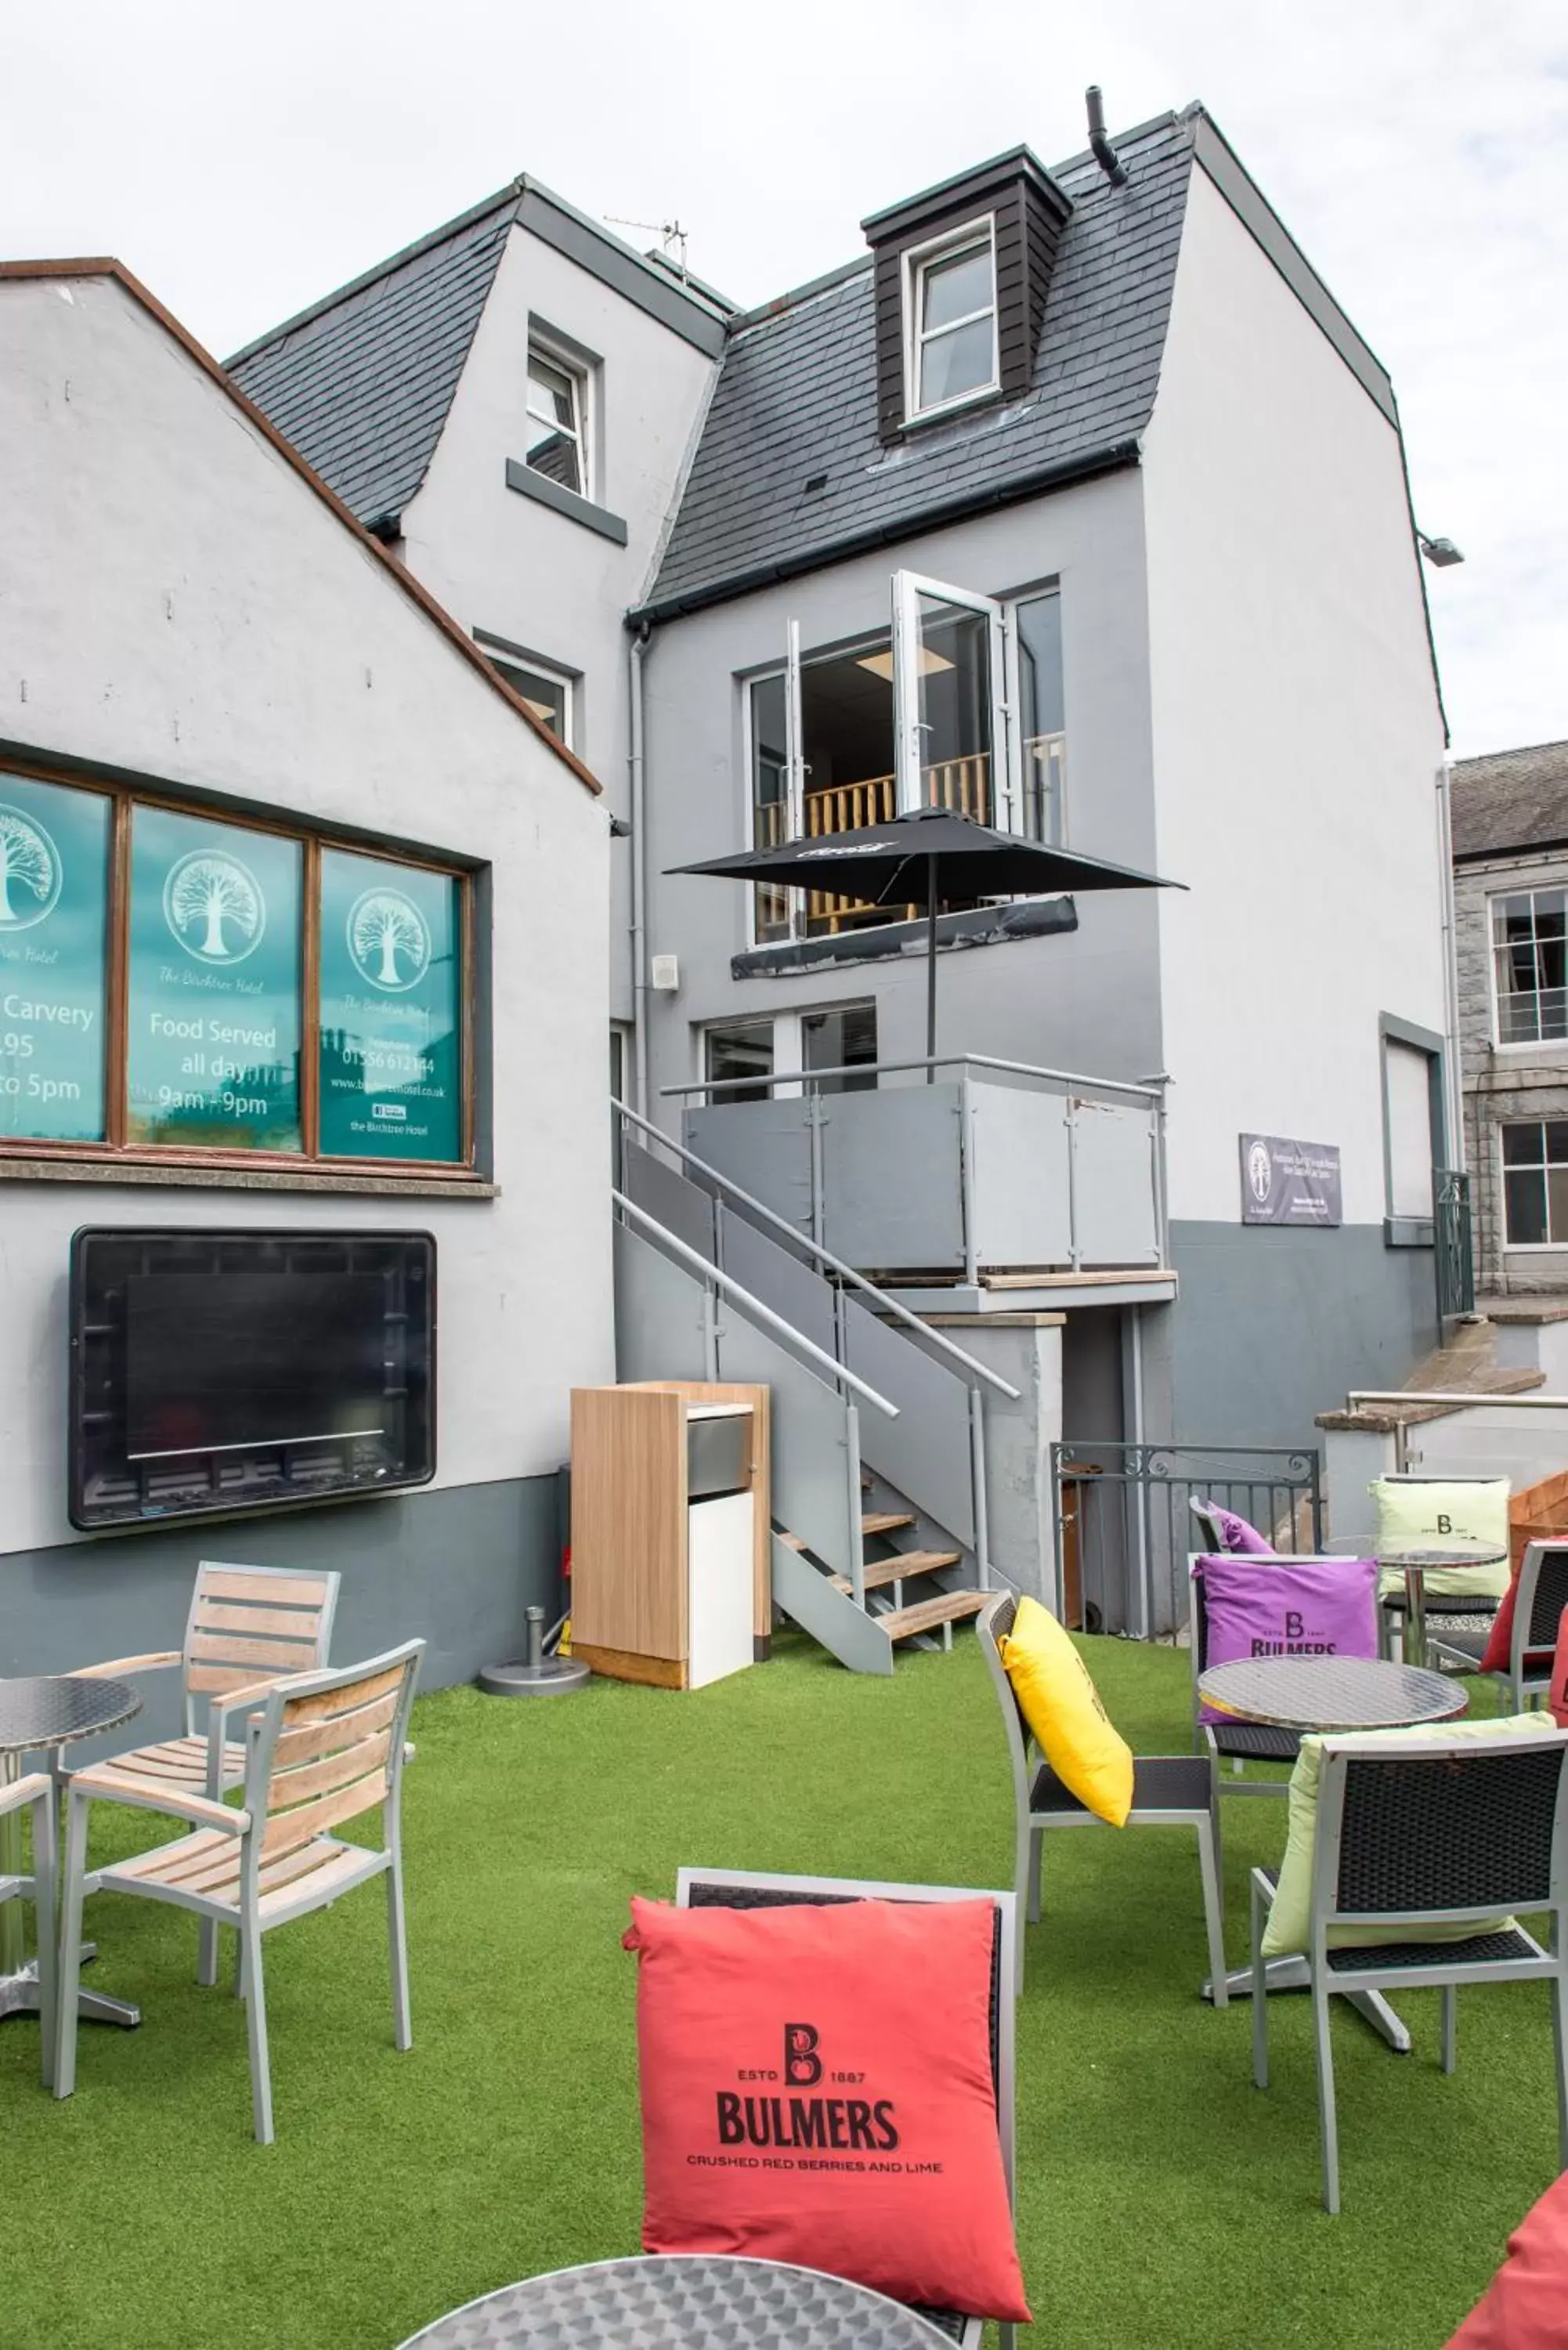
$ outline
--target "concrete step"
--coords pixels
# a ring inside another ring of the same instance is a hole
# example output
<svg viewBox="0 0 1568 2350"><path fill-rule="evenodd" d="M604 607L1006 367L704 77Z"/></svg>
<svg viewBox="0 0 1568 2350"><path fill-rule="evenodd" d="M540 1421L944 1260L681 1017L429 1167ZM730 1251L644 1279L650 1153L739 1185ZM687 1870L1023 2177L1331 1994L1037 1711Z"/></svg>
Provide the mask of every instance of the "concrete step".
<svg viewBox="0 0 1568 2350"><path fill-rule="evenodd" d="M994 1595L981 1591L962 1591L944 1594L909 1607L879 1614L875 1620L892 1642L977 1615Z"/></svg>

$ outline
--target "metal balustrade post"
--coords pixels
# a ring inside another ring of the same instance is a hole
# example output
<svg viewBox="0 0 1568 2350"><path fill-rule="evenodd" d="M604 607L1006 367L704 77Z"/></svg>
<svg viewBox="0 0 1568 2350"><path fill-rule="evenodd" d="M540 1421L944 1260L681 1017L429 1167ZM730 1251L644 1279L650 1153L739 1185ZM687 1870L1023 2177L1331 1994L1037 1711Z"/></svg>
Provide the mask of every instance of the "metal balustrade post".
<svg viewBox="0 0 1568 2350"><path fill-rule="evenodd" d="M846 1399L845 1406L846 1446L852 1595L856 1605L865 1610L866 1599L862 1522L864 1502L857 1406Z"/></svg>
<svg viewBox="0 0 1568 2350"><path fill-rule="evenodd" d="M961 1204L965 1284L972 1288L979 1285L979 1236L977 1227L975 1169L976 1157L974 1108L970 1074L966 1066L961 1072L959 1101ZM929 1073L934 1076L934 1064Z"/></svg>
<svg viewBox="0 0 1568 2350"><path fill-rule="evenodd" d="M974 1548L980 1588L986 1590L992 1588L989 1535L984 1395L977 1385L969 1388L969 1407L974 1527Z"/></svg>
<svg viewBox="0 0 1568 2350"><path fill-rule="evenodd" d="M1069 1260L1072 1271L1081 1270L1081 1251L1077 1218L1077 1185L1076 1149L1077 1132L1076 1102L1070 1092L1064 1097L1064 1119L1067 1139L1066 1168L1069 1234Z"/></svg>

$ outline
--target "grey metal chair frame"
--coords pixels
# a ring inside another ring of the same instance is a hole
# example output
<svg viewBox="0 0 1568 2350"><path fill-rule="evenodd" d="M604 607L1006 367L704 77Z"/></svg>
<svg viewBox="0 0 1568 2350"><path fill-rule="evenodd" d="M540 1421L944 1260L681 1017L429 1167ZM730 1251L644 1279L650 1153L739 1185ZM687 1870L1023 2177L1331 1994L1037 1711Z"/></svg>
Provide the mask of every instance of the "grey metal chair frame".
<svg viewBox="0 0 1568 2350"><path fill-rule="evenodd" d="M1107 1825L1067 1792L1039 1752L1002 1661L999 1642L1012 1627L1018 1606L1014 1594L1003 1592L992 1598L976 1619L977 1633L991 1671L1007 1737L1015 1811L1016 1984L1021 1995L1024 1976L1024 1928L1040 1922L1043 1844L1047 1830L1104 1828ZM1126 1825L1190 1827L1197 1835L1213 2002L1220 2007L1227 2003L1223 1921L1223 1881L1219 1807L1219 1774L1212 1756L1135 1757L1134 1799ZM1207 1793L1203 1802L1162 1800L1159 1781L1176 1775L1175 1766L1203 1767ZM1057 1799L1046 1804L1037 1800L1044 1792Z"/></svg>
<svg viewBox="0 0 1568 2350"><path fill-rule="evenodd" d="M411 2045L400 1835L400 1795L409 1716L424 1642L416 1638L364 1663L275 1680L247 1727L243 1808L151 1784L138 1794L111 1780L108 1799L184 1819L195 1832L96 1873L93 1889L155 1899L191 1911L206 1925L235 1928L241 1946L235 1992L246 2004L254 2135L264 2144L274 2137L262 1964L262 1935L386 1875L395 2045L401 2051ZM68 1794L55 2095L72 2095L76 2070L76 1994L80 1968L88 1812L99 1792L91 1767L72 1774ZM383 1809L383 1844L378 1848L346 1843L327 1831L379 1805ZM355 1702L335 1707L328 1700L341 1692Z"/></svg>
<svg viewBox="0 0 1568 2350"><path fill-rule="evenodd" d="M1515 1599L1508 1670L1480 1676L1496 1686L1500 1709L1505 1704L1514 1714L1525 1711L1530 1701L1544 1698L1550 1686L1552 1664L1561 1618L1568 1602L1568 1544L1543 1539L1529 1543L1521 1562ZM1480 1675L1484 1638L1473 1648L1453 1636L1428 1631L1428 1652L1465 1672ZM1437 1615L1448 1612L1442 1595L1434 1595L1428 1605ZM1532 1656L1544 1656L1544 1669L1531 1668ZM1491 1616L1496 1614L1496 1603L1490 1603Z"/></svg>
<svg viewBox="0 0 1568 2350"><path fill-rule="evenodd" d="M1330 1998L1394 1986L1435 1987L1440 1991L1440 2064L1446 2074L1455 2068L1458 1985L1546 1979L1551 1986L1561 2168L1568 2169L1568 1730L1527 1740L1506 1736L1460 1744L1415 1734L1369 1744L1324 1739L1307 1958L1314 2013L1324 2205L1332 2215L1341 2209L1337 2125L1330 2033ZM1253 2079L1261 2090L1269 2087L1268 2001L1261 1943L1277 1887L1276 1871L1254 1868L1251 1879ZM1387 1928L1386 1939L1366 1948L1328 1946L1331 1928L1345 1923ZM1498 1933L1499 1917L1544 1910L1551 1916L1547 1948L1519 1925ZM1473 1921L1474 1939L1443 1944L1422 1939L1423 1927ZM1474 1797L1478 1774L1498 1774L1478 1825ZM1386 1899L1367 1900L1369 1870L1389 1887ZM1470 1897L1457 1903L1423 1897L1457 1891ZM1425 1811L1414 1825L1417 1783ZM1533 1796L1538 1817L1527 1817L1527 1796ZM1446 1838L1440 1814L1452 1813Z"/></svg>
<svg viewBox="0 0 1568 2350"><path fill-rule="evenodd" d="M1013 1979L1017 1897L1007 1891L690 1867L678 1871L676 1906L723 1906L717 1902L692 1904L692 1893L774 1896L783 1903L828 1903L868 1899L925 1903L990 1900L997 1909L996 1976L992 2029L992 2061L999 2137L1010 2207L1015 2207L1015 1983ZM964 2315L959 2334L950 2330L961 2314L925 2312L931 2322L962 2350L981 2350L986 2320ZM998 2327L1001 2350L1015 2350L1016 2329L1004 2321Z"/></svg>
<svg viewBox="0 0 1568 2350"><path fill-rule="evenodd" d="M52 2087L55 2076L55 2044L57 2034L57 1799L53 1778L43 1773L33 1773L0 1786L0 1817L29 1809L33 1818L33 1871L0 1875L0 1905L13 1899L31 1899L36 1908L37 1950L36 1963L41 2029L40 2074L44 2087Z"/></svg>

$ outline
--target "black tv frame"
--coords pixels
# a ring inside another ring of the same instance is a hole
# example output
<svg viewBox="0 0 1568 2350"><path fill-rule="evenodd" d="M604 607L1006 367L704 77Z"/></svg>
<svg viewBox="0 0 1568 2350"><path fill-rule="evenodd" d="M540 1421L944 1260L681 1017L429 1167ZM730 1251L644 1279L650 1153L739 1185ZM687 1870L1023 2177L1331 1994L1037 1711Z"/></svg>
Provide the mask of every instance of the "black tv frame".
<svg viewBox="0 0 1568 2350"><path fill-rule="evenodd" d="M437 1273L435 1236L427 1232L256 1227L89 1226L78 1229L70 1243L67 1511L73 1528L89 1533L299 1507L303 1503L405 1492L430 1483L437 1469ZM389 1281L385 1357L397 1440L354 1435L193 1451L169 1462L134 1461L127 1457L128 1278L154 1270L221 1273L226 1256L260 1259L244 1269L298 1276L302 1258L317 1257L324 1272L381 1272Z"/></svg>

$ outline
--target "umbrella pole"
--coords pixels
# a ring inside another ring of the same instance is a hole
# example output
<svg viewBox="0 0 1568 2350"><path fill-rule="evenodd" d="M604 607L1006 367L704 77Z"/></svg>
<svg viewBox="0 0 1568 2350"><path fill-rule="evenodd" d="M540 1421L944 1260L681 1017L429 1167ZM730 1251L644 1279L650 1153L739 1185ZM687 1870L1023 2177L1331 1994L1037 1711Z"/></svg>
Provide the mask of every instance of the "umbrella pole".
<svg viewBox="0 0 1568 2350"><path fill-rule="evenodd" d="M938 858L932 855L928 857L927 898L928 901L927 1072L927 1084L934 1084L936 1079L935 1058L937 1048L937 891Z"/></svg>

